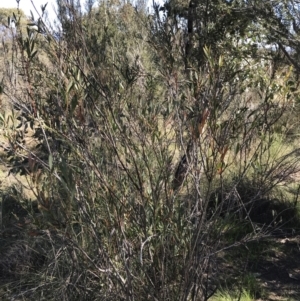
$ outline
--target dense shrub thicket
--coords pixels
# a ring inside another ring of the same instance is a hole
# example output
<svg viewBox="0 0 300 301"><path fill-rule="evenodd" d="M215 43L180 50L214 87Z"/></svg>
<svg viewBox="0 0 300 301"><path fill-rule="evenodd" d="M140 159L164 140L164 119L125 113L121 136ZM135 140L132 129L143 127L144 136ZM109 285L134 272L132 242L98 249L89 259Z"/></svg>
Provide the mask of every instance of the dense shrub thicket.
<svg viewBox="0 0 300 301"><path fill-rule="evenodd" d="M25 29L16 12L12 17L16 26L11 39L3 44L6 66L0 90L11 105L11 110L0 115L4 140L2 145L11 173L23 175L22 181L14 189L13 200L22 206L22 215L10 208L5 211L19 218L16 236L4 235L0 268L3 298L32 300L208 300L219 288L221 271L219 265L221 254L235 247L264 237L280 227L294 227L297 214L297 189L292 176L298 171L299 151L296 144L298 102L298 7L291 1L168 1L162 6L154 4L150 13L144 3L133 4L114 1L100 1L96 7L90 0L83 11L75 0L58 1L57 27L47 26L43 17L29 21ZM30 189L34 196L31 200L23 198L22 187Z"/></svg>

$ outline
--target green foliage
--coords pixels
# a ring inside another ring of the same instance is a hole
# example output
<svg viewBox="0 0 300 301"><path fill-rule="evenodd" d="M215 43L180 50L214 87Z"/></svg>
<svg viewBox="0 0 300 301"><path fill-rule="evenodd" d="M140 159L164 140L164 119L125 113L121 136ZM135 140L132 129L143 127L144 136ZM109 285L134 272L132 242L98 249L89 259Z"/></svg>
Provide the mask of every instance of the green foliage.
<svg viewBox="0 0 300 301"><path fill-rule="evenodd" d="M10 25L10 22L7 20L12 20L16 21L19 19L20 19L24 22L26 19L24 12L20 9L8 8L0 8L0 20L1 24Z"/></svg>
<svg viewBox="0 0 300 301"><path fill-rule="evenodd" d="M26 35L18 30L13 59L16 70L14 82L8 72L4 88L14 109L10 115L0 115L6 141L4 149L10 162L11 173L23 173L37 201L37 210L29 210L32 219L24 231L25 243L36 252L39 264L30 268L35 255L26 252L27 268L11 275L18 285L7 284L7 290L25 299L69 300L208 300L218 288L220 280L216 272L218 253L263 237L273 230L273 218L266 224L253 219L251 212L257 203L268 198L279 185L287 183L290 176L298 171L298 150L293 147L283 150L284 133L278 132L278 123L285 119L293 107L295 91L293 70L286 71L284 81L276 80L270 70L273 55L244 42L248 33L259 40L264 35L254 11L241 2L212 1L208 4L169 2L162 8L156 7L153 16L128 4L101 2L97 8L88 7L83 14L75 1L59 3L60 33L53 34L39 18L39 31L28 29ZM34 143L28 143L29 134ZM251 298L244 292L244 298Z"/></svg>

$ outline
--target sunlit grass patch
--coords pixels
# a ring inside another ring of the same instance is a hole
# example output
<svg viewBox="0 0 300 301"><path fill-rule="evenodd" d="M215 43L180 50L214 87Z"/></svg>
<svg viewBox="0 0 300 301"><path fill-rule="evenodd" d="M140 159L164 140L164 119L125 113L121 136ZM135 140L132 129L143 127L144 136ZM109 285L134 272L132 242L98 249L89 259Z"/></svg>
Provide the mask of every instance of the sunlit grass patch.
<svg viewBox="0 0 300 301"><path fill-rule="evenodd" d="M243 289L242 292L237 292L221 291L217 292L211 299L213 301L253 301L255 300L248 291L247 291Z"/></svg>

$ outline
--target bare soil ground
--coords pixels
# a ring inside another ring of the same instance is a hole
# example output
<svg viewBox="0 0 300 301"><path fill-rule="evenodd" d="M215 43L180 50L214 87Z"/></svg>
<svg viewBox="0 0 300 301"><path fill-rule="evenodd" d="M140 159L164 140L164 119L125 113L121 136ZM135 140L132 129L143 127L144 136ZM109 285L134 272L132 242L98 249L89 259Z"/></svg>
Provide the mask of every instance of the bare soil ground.
<svg viewBox="0 0 300 301"><path fill-rule="evenodd" d="M235 250L233 249L231 254L222 258L221 263L220 272L226 275L223 279L226 287L229 291L237 287L237 283L242 283L241 288L248 286L246 289L249 290L249 285L255 292L256 298L252 301L296 301L300 300L300 234L287 234L282 233L279 237L270 237L265 240L251 243L250 247L244 246L239 247ZM241 271L243 271L245 279L241 279Z"/></svg>
<svg viewBox="0 0 300 301"><path fill-rule="evenodd" d="M253 269L259 274L258 278L260 283L266 292L268 292L268 300L272 301L279 300L300 300L300 235L296 235L288 238L273 238L274 247L269 252L268 256L261 256Z"/></svg>

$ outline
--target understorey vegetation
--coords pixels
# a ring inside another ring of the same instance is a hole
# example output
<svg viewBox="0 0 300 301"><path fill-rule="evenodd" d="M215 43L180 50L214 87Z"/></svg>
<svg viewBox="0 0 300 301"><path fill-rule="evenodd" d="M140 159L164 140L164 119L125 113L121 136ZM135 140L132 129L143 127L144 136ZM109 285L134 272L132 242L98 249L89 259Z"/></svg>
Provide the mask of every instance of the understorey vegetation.
<svg viewBox="0 0 300 301"><path fill-rule="evenodd" d="M142 2L127 3L117 0L87 1L85 8L76 0L57 1L57 17L55 25L48 23L45 13L47 7L42 5L37 20L27 19L19 9L8 13L0 9L4 39L0 49L3 68L1 72L1 162L18 181L2 190L0 252L0 300L201 300L223 300L229 294L223 290L228 288L237 300L263 298L263 293L245 275L248 268L272 237L293 237L299 235L299 129L299 11L296 1L230 1L170 0L161 5ZM237 267L238 275L231 275L230 266Z"/></svg>

